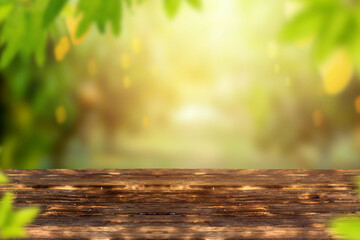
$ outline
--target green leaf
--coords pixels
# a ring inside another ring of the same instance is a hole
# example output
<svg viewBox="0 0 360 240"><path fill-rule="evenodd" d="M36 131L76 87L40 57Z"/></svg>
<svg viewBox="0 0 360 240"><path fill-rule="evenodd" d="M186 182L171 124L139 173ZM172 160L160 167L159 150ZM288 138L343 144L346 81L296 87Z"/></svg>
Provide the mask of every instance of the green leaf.
<svg viewBox="0 0 360 240"><path fill-rule="evenodd" d="M333 9L333 11L328 11L327 21L324 21L322 27L319 32L319 34L314 47L314 53L317 60L321 62L323 60L336 48L340 45L344 43L344 37L348 24L350 24L350 16L348 12L343 9Z"/></svg>
<svg viewBox="0 0 360 240"><path fill-rule="evenodd" d="M6 192L3 196L0 201L0 230L8 224L12 208L12 204L13 194L10 192Z"/></svg>
<svg viewBox="0 0 360 240"><path fill-rule="evenodd" d="M23 227L33 221L39 212L39 208L35 207L22 208L14 212L12 208L13 194L10 192L6 192L0 201L0 238L22 237L26 237L26 233Z"/></svg>
<svg viewBox="0 0 360 240"><path fill-rule="evenodd" d="M6 175L1 172L0 173L0 184L7 183L8 181L8 179Z"/></svg>
<svg viewBox="0 0 360 240"><path fill-rule="evenodd" d="M333 220L330 224L330 228L333 230L335 234L346 239L352 240L356 240L360 239L360 218L349 217L347 218L341 218Z"/></svg>
<svg viewBox="0 0 360 240"><path fill-rule="evenodd" d="M299 40L306 37L313 36L317 34L324 20L323 14L319 11L318 7L309 7L304 9L304 10L300 12L288 22L285 25L282 29L280 34L280 38L284 41L290 42L295 40Z"/></svg>
<svg viewBox="0 0 360 240"><path fill-rule="evenodd" d="M178 12L180 8L181 2L181 0L164 0L164 5L167 15L171 18L175 17L175 16Z"/></svg>
<svg viewBox="0 0 360 240"><path fill-rule="evenodd" d="M78 26L77 32L76 33L77 37L81 37L88 29L92 23L92 22L97 20L97 15L100 10L100 8L102 0L90 0L92 1L84 0L80 0L79 5L78 3L77 14L78 16L81 12L82 13L82 17L81 21Z"/></svg>
<svg viewBox="0 0 360 240"><path fill-rule="evenodd" d="M360 7L358 7L354 17L354 26L352 30L352 36L347 43L348 49L349 47L349 52L352 56L353 60L358 71L359 73L360 69L360 43L359 45L360 39ZM360 192L360 178L358 178L358 182L359 190Z"/></svg>
<svg viewBox="0 0 360 240"><path fill-rule="evenodd" d="M49 0L46 8L44 12L43 19L43 27L45 28L49 26L54 20L61 11L67 2L67 0Z"/></svg>
<svg viewBox="0 0 360 240"><path fill-rule="evenodd" d="M22 227L18 226L9 226L2 229L0 233L2 238L21 238L26 237L26 232Z"/></svg>
<svg viewBox="0 0 360 240"><path fill-rule="evenodd" d="M122 6L121 1L113 0L112 1L108 1L108 12L110 19L108 20L110 20L113 32L117 35L121 30L121 26L120 24L122 16Z"/></svg>
<svg viewBox="0 0 360 240"><path fill-rule="evenodd" d="M0 39L0 45L7 44L1 56L0 63L0 67L3 68L7 66L12 60L18 52L23 46L24 42L23 41L25 38L24 34L26 27L26 21L23 7L19 6L20 7L16 7L12 15L7 20L4 25Z"/></svg>
<svg viewBox="0 0 360 240"><path fill-rule="evenodd" d="M129 6L129 8L132 7L132 0L125 0L125 2L128 8Z"/></svg>
<svg viewBox="0 0 360 240"><path fill-rule="evenodd" d="M21 4L14 5L14 8L3 24L2 32L0 36L0 46L3 46L3 50L0 59L0 67L3 68L7 67L10 63L17 55L21 55L26 61L33 54L35 54L35 59L39 66L45 60L45 51L47 36L46 31L42 25L44 8L45 10L47 3L46 1L31 1L31 5L29 7L25 7ZM2 2L0 2L0 6L2 6Z"/></svg>
<svg viewBox="0 0 360 240"><path fill-rule="evenodd" d="M39 212L39 208L35 207L29 207L27 208L23 208L17 211L13 214L13 219L12 217L11 225L16 226L23 226L28 224L32 222L36 217Z"/></svg>
<svg viewBox="0 0 360 240"><path fill-rule="evenodd" d="M8 15L10 14L13 9L14 6L12 2L9 2L9 3L1 5L0 6L0 23L4 20L5 20Z"/></svg>
<svg viewBox="0 0 360 240"><path fill-rule="evenodd" d="M122 8L121 1L117 0L106 0L108 1L100 0L80 0L77 11L77 15L82 14L82 19L80 22L76 33L77 37L81 37L88 29L92 23L96 24L100 32L105 32L107 22L110 21L114 33L117 34L120 32L120 24L122 13Z"/></svg>
<svg viewBox="0 0 360 240"><path fill-rule="evenodd" d="M187 0L188 3L194 8L200 10L202 8L202 4L201 0Z"/></svg>
<svg viewBox="0 0 360 240"><path fill-rule="evenodd" d="M40 39L36 47L35 52L35 60L38 66L43 66L43 65L45 61L45 52L47 40L47 35L45 34L43 38Z"/></svg>
<svg viewBox="0 0 360 240"><path fill-rule="evenodd" d="M25 30L25 35L28 36L26 45L24 43L24 49L22 49L22 53L27 57L29 57L31 53L35 55L35 59L38 66L41 66L45 59L45 51L47 39L47 29L44 29L43 24L43 17L41 13L46 9L46 1L38 1L33 3L33 8L31 12L27 13L27 26ZM50 1L56 1L52 0Z"/></svg>

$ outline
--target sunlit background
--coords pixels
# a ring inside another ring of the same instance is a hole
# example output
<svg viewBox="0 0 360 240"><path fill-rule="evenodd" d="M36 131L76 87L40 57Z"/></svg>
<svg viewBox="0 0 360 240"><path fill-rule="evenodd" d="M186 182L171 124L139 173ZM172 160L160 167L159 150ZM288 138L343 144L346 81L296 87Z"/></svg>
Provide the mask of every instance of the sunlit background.
<svg viewBox="0 0 360 240"><path fill-rule="evenodd" d="M284 25L303 8L301 1L277 0L203 0L201 10L194 9L183 3L178 14L170 19L164 11L161 1L150 0L125 10L123 18L121 35L115 36L110 30L101 35L94 26L81 38L76 38L73 32L77 21L71 14L73 6L66 6L57 22L57 32L53 35L46 49L47 59L42 67L18 57L8 66L0 70L1 117L0 168L264 168L360 168L360 85L350 53L339 46L320 65L313 55L313 38L309 37L291 42L283 42L279 36Z"/></svg>

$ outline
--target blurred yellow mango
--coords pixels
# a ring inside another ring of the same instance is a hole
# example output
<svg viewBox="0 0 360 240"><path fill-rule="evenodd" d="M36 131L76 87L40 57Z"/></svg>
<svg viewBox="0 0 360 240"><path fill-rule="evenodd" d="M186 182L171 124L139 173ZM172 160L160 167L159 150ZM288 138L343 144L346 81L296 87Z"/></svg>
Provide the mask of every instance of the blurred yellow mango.
<svg viewBox="0 0 360 240"><path fill-rule="evenodd" d="M90 28L86 31L87 32L80 37L78 37L76 36L76 32L80 21L82 17L81 15L80 15L76 17L70 16L66 17L66 23L72 44L74 45L78 45L84 42L86 39L89 33Z"/></svg>
<svg viewBox="0 0 360 240"><path fill-rule="evenodd" d="M348 53L343 48L334 52L325 62L321 67L320 70L322 77L323 81L323 85L325 92L330 95L335 95L340 93L346 88L350 81L353 75L354 71L353 64Z"/></svg>
<svg viewBox="0 0 360 240"><path fill-rule="evenodd" d="M60 61L64 59L66 55L70 48L70 44L69 40L67 36L63 36L56 45L54 49L55 60Z"/></svg>
<svg viewBox="0 0 360 240"><path fill-rule="evenodd" d="M66 120L67 116L66 111L64 107L65 106L60 106L56 108L55 114L56 122L59 124L63 124Z"/></svg>

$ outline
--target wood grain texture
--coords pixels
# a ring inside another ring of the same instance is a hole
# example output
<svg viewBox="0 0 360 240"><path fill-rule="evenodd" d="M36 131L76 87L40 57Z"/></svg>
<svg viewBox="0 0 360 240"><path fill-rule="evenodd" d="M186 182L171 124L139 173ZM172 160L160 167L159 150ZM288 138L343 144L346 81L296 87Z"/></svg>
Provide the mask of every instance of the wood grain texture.
<svg viewBox="0 0 360 240"><path fill-rule="evenodd" d="M36 205L41 207L42 213L33 224L27 227L30 238L35 239L332 239L333 237L326 227L327 222L333 217L344 214L359 215L360 205L353 177L360 175L360 171L332 170L189 170L146 169L121 170L5 170L11 180L11 184L0 186L0 194L11 189L16 195L15 203L17 207Z"/></svg>

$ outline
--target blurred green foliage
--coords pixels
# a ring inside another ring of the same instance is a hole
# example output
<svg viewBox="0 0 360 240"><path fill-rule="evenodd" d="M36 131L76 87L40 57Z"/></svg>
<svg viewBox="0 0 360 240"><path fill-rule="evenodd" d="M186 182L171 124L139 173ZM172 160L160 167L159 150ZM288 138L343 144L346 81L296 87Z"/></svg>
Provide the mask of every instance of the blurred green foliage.
<svg viewBox="0 0 360 240"><path fill-rule="evenodd" d="M0 65L2 69L0 73L0 112L6 114L6 118L0 117L0 126L2 130L0 137L0 168L38 168L61 167L60 159L68 141L74 135L74 130L81 125L89 107L79 100L79 94L77 90L84 82L72 80L79 79L83 72L67 71L72 66L78 64L76 56L72 56L75 62L57 62L53 60L53 51L57 46L57 41L60 37L74 34L78 37L85 35L92 26L96 26L100 33L104 34L109 23L114 34L119 34L121 30L122 16L125 7L132 9L135 5L142 4L146 0L81 0L77 1L57 0L21 0L17 1L7 0L0 0ZM60 106L66 110L66 123L59 125L54 117L54 110ZM75 33L72 33L70 27L66 25L66 18L80 18L79 24L75 24ZM179 0L178 7L182 1L187 2L198 10L202 4L199 0ZM110 122L115 120L111 113L102 111L101 115ZM167 0L163 0L166 12L173 11ZM110 87L105 87L104 91L109 91ZM131 118L130 112L127 118ZM143 92L138 91L137 95ZM75 7L75 11L71 10Z"/></svg>
<svg viewBox="0 0 360 240"><path fill-rule="evenodd" d="M181 0L164 0L164 6L167 13L170 18L174 17L178 12L183 1ZM201 0L186 0L190 5L196 9L201 9Z"/></svg>
<svg viewBox="0 0 360 240"><path fill-rule="evenodd" d="M23 0L16 1L10 0L0 0L0 19L1 29L0 46L4 47L0 61L0 68L6 68L12 60L19 54L24 59L29 59L31 55L34 55L36 63L40 66L44 65L45 57L45 50L48 43L48 37L56 35L58 28L54 22L68 2L67 0L31 0L33 1ZM109 21L114 34L119 34L121 27L121 18L123 10L123 5L130 7L135 3L140 4L145 0L109 0L105 1L101 0L81 0L77 1L77 8L75 16L81 16L81 20L76 31L76 36L79 37L83 36L93 23L95 24L100 32L105 33L107 23ZM179 9L181 2L185 1L198 10L201 6L201 0L163 0L165 9L169 16L174 17Z"/></svg>
<svg viewBox="0 0 360 240"><path fill-rule="evenodd" d="M352 55L353 61L360 70L360 47L358 43L360 40L360 5L358 1L328 0L299 0L303 5L300 11L285 24L280 35L281 39L284 41L299 41L309 39L313 40L313 52L315 60L319 63L323 62L331 53L339 48L346 48Z"/></svg>
<svg viewBox="0 0 360 240"><path fill-rule="evenodd" d="M35 207L28 207L14 210L12 205L13 201L13 197L14 197L12 192L6 192L0 199L0 239L16 238L21 237L21 238L26 237L26 232L24 228L27 224L31 223L36 217L39 212L39 208ZM0 184L7 183L7 178L4 174L0 172Z"/></svg>
<svg viewBox="0 0 360 240"><path fill-rule="evenodd" d="M109 41L105 32L120 33L126 19L126 14L134 14L142 1L130 0L89 1L43 0L0 0L0 57L3 67L0 73L0 111L2 115L0 119L0 168L43 168L67 166L60 160L70 141L89 141L79 135L79 130L93 110L101 117L101 126L109 139L117 137L114 133L118 125L124 129L136 129L134 122L147 114L144 106L154 98L155 91L162 104L170 104L169 98L175 99L183 90L176 91L176 87L168 88L170 82L178 76L182 76L181 82L198 81L197 77L206 72L207 83L218 81L221 86L222 76L215 76L215 65L207 65L209 56L216 56L216 63L230 75L224 77L226 89L226 77L240 82L243 78L252 83L245 87L246 92L228 94L231 104L227 105L219 100L211 107L224 109L238 127L243 122L249 121L249 134L224 134L215 139L229 139L218 142L217 147L227 149L219 155L224 166L238 167L239 159L246 159L246 167L256 167L256 161L251 161L249 155L259 158L285 159L276 165L270 160L265 167L353 167L358 154L355 127L357 116L352 106L357 94L357 84L354 80L350 89L336 99L323 97L318 89L319 81L305 64L289 62L291 51L281 49L275 58L266 59L266 43L274 40L272 34L279 23L285 23L281 16L283 0L273 2L271 6L264 0L248 1L248 9L235 9L239 22L234 19L230 22L232 35L219 25L216 29L209 33L209 24L213 26L227 20L228 14L209 16L198 29L212 44L205 47L206 41L193 38L194 30L189 25L181 31L184 38L176 42L171 37L173 30L169 26L160 38L171 38L174 43L189 42L182 52L171 45L166 61L185 66L183 70L177 72L160 64L161 72L173 72L168 81L159 82L159 75L150 76L150 61L161 58L162 46L144 51L141 56L127 53L137 65L132 69L122 69L115 54L122 53L125 49L112 53L104 47ZM313 52L319 62L337 48L344 46L350 50L358 32L356 14L359 4L355 1L299 1L303 5L299 12L286 23L280 34L283 41L295 41L310 37L314 38ZM75 49L73 41L65 62L54 61L54 52L61 39L86 36L89 31L89 36L84 45ZM152 2L161 4L169 18L176 16L182 7L203 8L200 0L163 0ZM90 76L86 70L87 60L94 58L99 71L97 76ZM105 106L101 109L96 104L90 103L94 89L102 94L102 100ZM67 18L79 18L74 34L68 25ZM132 87L126 90L118 87L129 74ZM153 139L152 144L159 142L160 151L174 152L170 146L166 149L161 146L165 141ZM90 43L94 27L100 35L100 41ZM148 163L146 151L143 155L136 153L136 159ZM177 26L186 18L178 18L166 24ZM231 3L246 4L246 0L223 2L222 8ZM168 155L159 153L154 159L163 158L165 163L169 162ZM153 27L146 26L144 32L154 33L159 24ZM245 104L247 112L242 116L236 112ZM213 52L229 52L230 47L234 57L226 56ZM150 22L156 22L160 15L155 10ZM182 138L175 138L173 146L183 144ZM314 127L311 115L317 115L318 126ZM58 121L58 111L66 120L61 125ZM196 60L191 56L185 56L190 50L192 55L203 54ZM99 57L106 51L111 60ZM236 35L240 25L247 30ZM156 46L157 36L152 39L152 47ZM263 12L270 20L265 25ZM198 90L209 86L198 84ZM242 87L235 86L231 89L239 91ZM217 41L228 45L214 45ZM288 130L284 131L283 125L288 125ZM307 54L304 48L299 53ZM164 107L159 112L169 111ZM247 39L248 35L258 39ZM350 159L347 166L344 159ZM190 48L198 45L198 49ZM154 11L150 6L147 10ZM359 55L352 51L355 57ZM165 86L163 91L159 86Z"/></svg>

